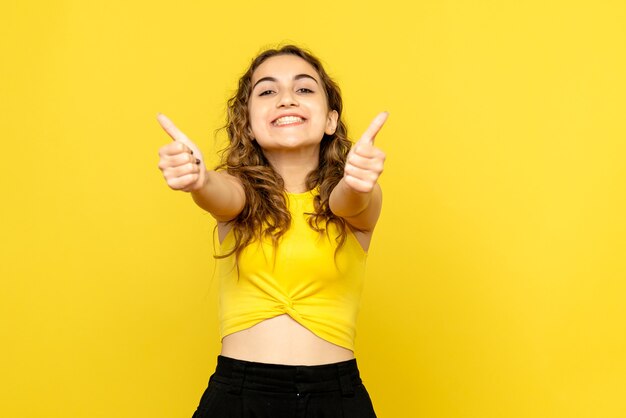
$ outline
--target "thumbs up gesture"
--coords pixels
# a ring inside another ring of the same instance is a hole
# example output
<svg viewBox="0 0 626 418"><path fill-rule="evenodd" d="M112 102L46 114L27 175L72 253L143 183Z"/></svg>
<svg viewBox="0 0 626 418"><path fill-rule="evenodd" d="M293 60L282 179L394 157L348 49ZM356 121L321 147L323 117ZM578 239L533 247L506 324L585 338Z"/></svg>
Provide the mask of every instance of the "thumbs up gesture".
<svg viewBox="0 0 626 418"><path fill-rule="evenodd" d="M368 193L372 191L383 170L385 158L384 152L374 146L374 139L387 119L389 113L383 112L376 116L368 128L359 140L354 144L347 157L344 172L344 182L352 189L359 192Z"/></svg>
<svg viewBox="0 0 626 418"><path fill-rule="evenodd" d="M160 148L159 153L160 160L158 166L162 173L169 187L173 189L188 192L201 189L204 184L206 176L206 169L202 154L197 146L181 131L177 128L171 120L164 115L159 113L157 119L160 125L174 141Z"/></svg>

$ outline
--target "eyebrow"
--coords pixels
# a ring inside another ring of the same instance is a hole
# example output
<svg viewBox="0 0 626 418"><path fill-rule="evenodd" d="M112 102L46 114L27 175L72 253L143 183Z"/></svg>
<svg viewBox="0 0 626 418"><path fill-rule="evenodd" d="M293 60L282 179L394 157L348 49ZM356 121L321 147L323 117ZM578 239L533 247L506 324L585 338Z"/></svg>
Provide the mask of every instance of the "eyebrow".
<svg viewBox="0 0 626 418"><path fill-rule="evenodd" d="M253 89L260 83L266 81L275 82L279 81L276 78L267 76L269 77L264 77L260 79L256 82L252 88ZM317 80L312 76L308 74L299 74L295 76L294 76L293 80L299 80L304 78L308 78L311 79L317 83L315 84L319 84Z"/></svg>

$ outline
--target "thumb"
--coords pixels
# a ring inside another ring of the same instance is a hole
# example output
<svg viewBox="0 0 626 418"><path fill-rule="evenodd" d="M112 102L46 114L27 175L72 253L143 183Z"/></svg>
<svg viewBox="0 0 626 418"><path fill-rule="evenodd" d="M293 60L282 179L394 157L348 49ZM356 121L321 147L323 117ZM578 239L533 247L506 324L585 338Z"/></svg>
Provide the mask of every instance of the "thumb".
<svg viewBox="0 0 626 418"><path fill-rule="evenodd" d="M202 154L197 146L180 130L176 126L168 117L161 113L157 113L157 120L161 126L166 132L174 141L182 143L188 147L193 151L194 155L199 156L200 159L203 160Z"/></svg>
<svg viewBox="0 0 626 418"><path fill-rule="evenodd" d="M366 143L370 145L374 144L375 137L382 127L389 116L389 112L381 112L374 118L365 132L361 137L357 143Z"/></svg>

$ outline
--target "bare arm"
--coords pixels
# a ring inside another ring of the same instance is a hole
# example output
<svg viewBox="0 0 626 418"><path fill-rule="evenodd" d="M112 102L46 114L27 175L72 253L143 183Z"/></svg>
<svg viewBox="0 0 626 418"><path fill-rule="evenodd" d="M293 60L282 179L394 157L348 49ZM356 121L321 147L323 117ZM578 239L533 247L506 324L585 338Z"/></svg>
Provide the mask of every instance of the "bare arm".
<svg viewBox="0 0 626 418"><path fill-rule="evenodd" d="M164 115L159 114L157 118L162 127L174 141L160 148L159 153L160 158L159 166L170 188L187 192L191 192L192 197L196 204L210 213L219 221L224 222L231 220L239 214L245 205L245 193L239 180L225 172L218 172L211 170L206 170L202 154L198 147Z"/></svg>
<svg viewBox="0 0 626 418"><path fill-rule="evenodd" d="M373 231L381 211L382 203L382 191L377 181L383 170L385 155L382 151L374 146L375 136L382 127L388 117L388 113L384 112L376 117L361 138L352 148L347 158L345 167L344 178L340 181L332 192L329 201L330 209L334 214L343 218L354 228L367 233Z"/></svg>
<svg viewBox="0 0 626 418"><path fill-rule="evenodd" d="M214 218L221 222L226 222L235 218L242 210L245 204L245 192L239 180L226 172L206 171L205 176L206 181L203 187L197 190L191 192L194 202L200 207L211 213Z"/></svg>
<svg viewBox="0 0 626 418"><path fill-rule="evenodd" d="M353 228L365 232L369 232L373 231L379 217L382 206L382 191L380 185L376 184L371 192L367 193L357 192L347 186L343 178L337 185L331 194L329 202L331 210L334 214L345 219Z"/></svg>

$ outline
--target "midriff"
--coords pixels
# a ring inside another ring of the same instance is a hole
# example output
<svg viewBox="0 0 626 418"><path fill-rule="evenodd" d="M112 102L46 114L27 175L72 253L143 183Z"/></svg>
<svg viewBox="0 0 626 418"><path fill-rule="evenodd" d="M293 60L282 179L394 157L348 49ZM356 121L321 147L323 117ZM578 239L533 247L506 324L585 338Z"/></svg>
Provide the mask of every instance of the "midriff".
<svg viewBox="0 0 626 418"><path fill-rule="evenodd" d="M293 365L314 365L334 363L354 359L353 351L329 342L319 337L297 322L286 313L263 321L247 329L230 334L222 339L221 355L241 360L265 363Z"/></svg>

